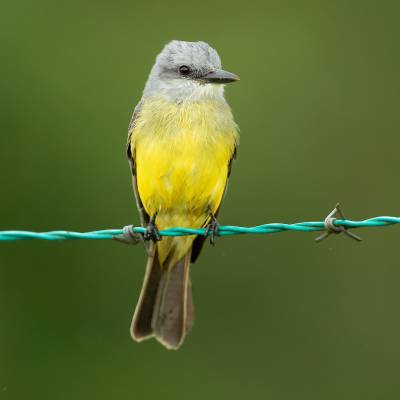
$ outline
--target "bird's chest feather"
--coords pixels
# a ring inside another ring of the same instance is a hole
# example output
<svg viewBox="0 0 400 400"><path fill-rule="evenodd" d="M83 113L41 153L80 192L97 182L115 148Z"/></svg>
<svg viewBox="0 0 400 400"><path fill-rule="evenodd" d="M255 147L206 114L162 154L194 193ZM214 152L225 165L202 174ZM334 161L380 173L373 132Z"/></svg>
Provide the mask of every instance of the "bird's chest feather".
<svg viewBox="0 0 400 400"><path fill-rule="evenodd" d="M229 107L224 103L212 101L204 102L195 102L184 104L173 104L163 101L155 101L143 106L137 123L132 136L132 146L135 150L137 182L139 194L146 210L150 214L172 209L176 211L189 212L196 212L209 206L214 210L218 207L224 192L228 171L228 165L233 153L237 138L236 126L233 120Z"/></svg>

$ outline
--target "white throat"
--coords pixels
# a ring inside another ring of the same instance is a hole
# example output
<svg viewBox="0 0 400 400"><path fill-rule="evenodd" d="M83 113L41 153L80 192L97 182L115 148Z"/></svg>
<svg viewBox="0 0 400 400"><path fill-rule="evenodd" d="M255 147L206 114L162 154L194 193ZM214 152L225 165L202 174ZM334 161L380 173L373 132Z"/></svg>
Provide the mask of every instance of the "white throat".
<svg viewBox="0 0 400 400"><path fill-rule="evenodd" d="M163 96L172 101L197 101L203 99L224 100L224 85L218 84L202 83L194 80L178 78L174 79L160 79L154 78L151 74L147 82L143 93L143 97L148 97Z"/></svg>

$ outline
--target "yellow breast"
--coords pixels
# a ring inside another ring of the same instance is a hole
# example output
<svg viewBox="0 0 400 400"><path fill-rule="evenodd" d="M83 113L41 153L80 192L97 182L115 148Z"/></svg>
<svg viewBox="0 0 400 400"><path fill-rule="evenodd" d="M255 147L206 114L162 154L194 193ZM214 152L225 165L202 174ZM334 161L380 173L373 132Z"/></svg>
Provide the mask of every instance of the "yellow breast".
<svg viewBox="0 0 400 400"><path fill-rule="evenodd" d="M189 101L178 103L159 98L150 100L143 104L132 135L131 147L135 152L138 191L146 212L151 216L157 214L156 224L161 229L176 226L199 228L208 222L209 210L215 212L220 205L227 181L228 165L233 153L238 137L237 128L228 105L224 102L215 100L199 101Z"/></svg>

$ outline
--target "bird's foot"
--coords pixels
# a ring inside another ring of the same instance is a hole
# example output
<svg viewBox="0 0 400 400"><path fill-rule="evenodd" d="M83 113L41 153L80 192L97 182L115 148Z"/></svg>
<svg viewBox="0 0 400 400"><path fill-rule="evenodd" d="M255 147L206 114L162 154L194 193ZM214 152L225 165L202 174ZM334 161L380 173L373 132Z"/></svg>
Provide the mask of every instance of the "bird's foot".
<svg viewBox="0 0 400 400"><path fill-rule="evenodd" d="M218 221L214 215L212 213L211 216L211 222L207 225L205 234L210 237L210 244L214 246L216 242L216 238L219 234L219 227L220 225Z"/></svg>
<svg viewBox="0 0 400 400"><path fill-rule="evenodd" d="M145 241L153 241L154 243L162 240L162 238L156 225L154 221L154 219L151 219L149 223L143 236Z"/></svg>

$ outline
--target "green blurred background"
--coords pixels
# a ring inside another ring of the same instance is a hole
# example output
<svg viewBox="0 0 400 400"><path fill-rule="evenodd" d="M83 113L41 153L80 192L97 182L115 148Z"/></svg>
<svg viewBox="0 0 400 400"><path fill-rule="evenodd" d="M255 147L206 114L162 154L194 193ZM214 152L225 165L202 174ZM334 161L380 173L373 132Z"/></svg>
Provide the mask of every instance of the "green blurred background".
<svg viewBox="0 0 400 400"><path fill-rule="evenodd" d="M241 129L241 142L220 221L225 224L248 225L322 219L339 200L350 219L399 214L398 160L400 116L399 5L394 1L205 1L201 2L153 1L21 1L1 3L0 130L0 229L28 229L38 231L55 229L86 230L121 227L130 223L138 223L125 151L127 124L157 53L170 39L205 40L219 51L225 68L241 75L241 82L226 88L227 96ZM400 398L399 226L359 231L365 241L359 244L343 236L331 238L316 246L313 234L292 233L219 239L216 248L207 247L193 271L196 318L194 329L179 352L169 352L152 340L138 345L130 339L128 329L144 273L145 254L142 248L125 246L112 241L22 242L0 244L0 399L241 399L245 398L294 399L396 399Z"/></svg>

